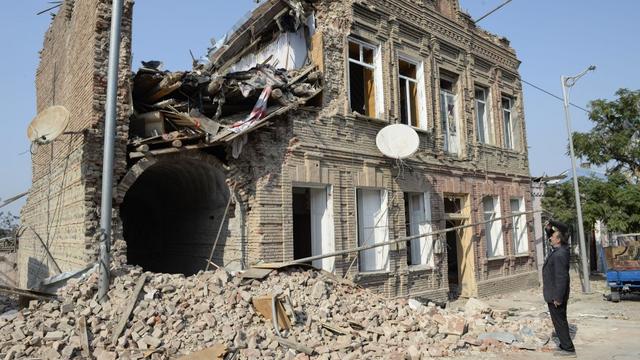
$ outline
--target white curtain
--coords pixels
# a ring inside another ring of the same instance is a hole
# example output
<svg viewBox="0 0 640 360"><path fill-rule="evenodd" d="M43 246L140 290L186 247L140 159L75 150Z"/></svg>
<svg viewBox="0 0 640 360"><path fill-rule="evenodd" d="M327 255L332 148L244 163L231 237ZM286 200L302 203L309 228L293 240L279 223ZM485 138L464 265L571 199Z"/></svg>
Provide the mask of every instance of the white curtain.
<svg viewBox="0 0 640 360"><path fill-rule="evenodd" d="M383 242L388 241L388 233L387 192L378 190L370 190L358 189L358 232L359 246L370 245ZM388 269L388 245L362 251L360 253L360 272L375 271L382 271Z"/></svg>

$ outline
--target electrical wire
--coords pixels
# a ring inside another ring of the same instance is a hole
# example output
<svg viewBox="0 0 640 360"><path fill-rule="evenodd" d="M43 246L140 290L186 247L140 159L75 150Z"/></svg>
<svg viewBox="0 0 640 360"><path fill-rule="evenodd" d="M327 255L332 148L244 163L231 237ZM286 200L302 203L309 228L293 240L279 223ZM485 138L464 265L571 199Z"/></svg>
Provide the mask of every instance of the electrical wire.
<svg viewBox="0 0 640 360"><path fill-rule="evenodd" d="M558 100L562 102L564 102L564 100L560 97L544 89L525 80L521 78L520 80L524 83ZM583 111L589 115L590 111L582 107L572 103L570 103L570 105L578 109Z"/></svg>

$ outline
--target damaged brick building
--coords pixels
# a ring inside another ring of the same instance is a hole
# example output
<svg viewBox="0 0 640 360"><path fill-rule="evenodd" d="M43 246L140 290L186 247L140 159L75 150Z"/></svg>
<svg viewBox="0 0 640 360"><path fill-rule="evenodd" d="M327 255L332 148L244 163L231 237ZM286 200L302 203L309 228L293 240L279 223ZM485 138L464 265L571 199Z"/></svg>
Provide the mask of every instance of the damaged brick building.
<svg viewBox="0 0 640 360"><path fill-rule="evenodd" d="M283 262L463 225L477 225L393 245L314 261L312 265L346 276L389 297L410 296L443 301L452 295L483 296L537 285L532 225L529 167L518 60L508 41L478 28L455 0L403 0L303 1L266 0L218 44L209 49L208 61L195 61L191 71L166 72L152 61L131 74L132 1L125 1L120 72L114 203L114 242L126 243L127 260L150 271L192 274L204 268L214 245L213 263L236 271L260 262ZM33 286L44 277L85 267L97 260L99 205L110 4L108 0L65 1L47 32L36 79L39 112L52 105L64 105L70 112L69 128L57 141L35 147L33 158L33 185L21 218L26 228L19 241L20 285ZM376 146L376 134L389 124L407 124L418 133L420 145L416 154L403 162L383 156Z"/></svg>

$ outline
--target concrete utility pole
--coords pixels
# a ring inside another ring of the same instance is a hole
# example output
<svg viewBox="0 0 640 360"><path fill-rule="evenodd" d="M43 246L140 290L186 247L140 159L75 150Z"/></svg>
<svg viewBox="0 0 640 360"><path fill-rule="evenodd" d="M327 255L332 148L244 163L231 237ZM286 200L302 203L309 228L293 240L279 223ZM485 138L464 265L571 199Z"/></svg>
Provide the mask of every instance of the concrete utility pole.
<svg viewBox="0 0 640 360"><path fill-rule="evenodd" d="M114 149L116 126L117 100L119 57L121 38L121 20L124 0L113 0L112 9L107 88L107 95L105 111L104 146L101 203L100 236L99 279L99 286L98 297L99 301L104 301L109 288L110 278L109 270L110 264L110 251L112 220L112 193L113 183Z"/></svg>
<svg viewBox="0 0 640 360"><path fill-rule="evenodd" d="M563 94L565 117L569 140L573 179L578 226L578 230L580 249L580 254L583 276L583 293L591 293L589 274L590 275L589 265L587 257L586 246L579 189L578 178L576 167L576 163L572 135L569 105L570 105L569 96L569 91L576 83L583 76L589 71L593 71L597 68L593 65L576 76L570 77L561 76Z"/></svg>

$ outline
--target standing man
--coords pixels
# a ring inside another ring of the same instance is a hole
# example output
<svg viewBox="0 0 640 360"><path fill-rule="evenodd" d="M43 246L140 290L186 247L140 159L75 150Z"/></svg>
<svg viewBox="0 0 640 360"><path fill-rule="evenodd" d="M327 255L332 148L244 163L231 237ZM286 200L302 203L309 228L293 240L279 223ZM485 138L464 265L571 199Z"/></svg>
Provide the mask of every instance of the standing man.
<svg viewBox="0 0 640 360"><path fill-rule="evenodd" d="M543 268L543 291L544 299L548 304L550 315L557 335L560 341L560 350L553 354L557 356L576 357L575 348L570 336L569 328L567 318L567 304L569 297L570 286L569 271L569 265L570 253L568 247L568 228L565 224L555 221L549 221L545 227L545 232L552 248L545 261Z"/></svg>

